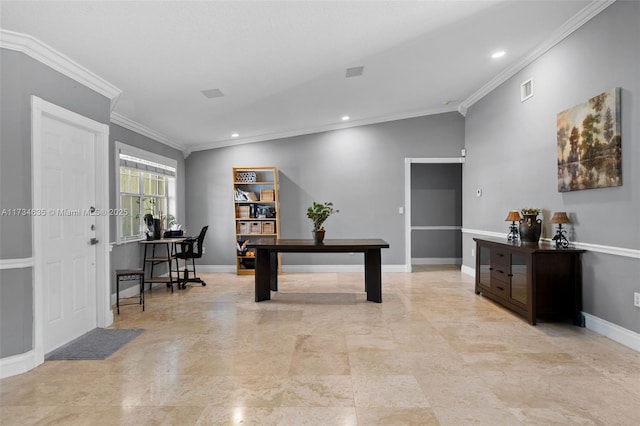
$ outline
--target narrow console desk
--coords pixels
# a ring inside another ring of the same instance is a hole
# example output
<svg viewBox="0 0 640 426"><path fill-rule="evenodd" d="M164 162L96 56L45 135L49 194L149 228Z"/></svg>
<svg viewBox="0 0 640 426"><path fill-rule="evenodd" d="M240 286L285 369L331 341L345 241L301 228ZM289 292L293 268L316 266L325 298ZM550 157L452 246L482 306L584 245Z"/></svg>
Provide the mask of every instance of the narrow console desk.
<svg viewBox="0 0 640 426"><path fill-rule="evenodd" d="M181 237L179 238L164 238L156 240L146 240L139 242L144 246L143 267L145 274L144 282L150 284L149 289L151 289L152 283L166 283L167 287L173 292L173 286L174 282L179 284L179 274L177 266L176 251L176 245L186 239ZM154 276L154 267L161 264L166 264L168 269L168 276ZM173 261L176 260L176 278L173 277ZM164 249L160 249L157 254L155 249L159 246L164 246ZM149 268L149 274L145 273Z"/></svg>
<svg viewBox="0 0 640 426"><path fill-rule="evenodd" d="M258 302L271 299L270 291L278 291L277 272L277 253L287 252L310 253L363 252L364 256L365 289L368 301L382 303L381 290L381 248L390 248L388 243L380 239L330 239L318 244L310 239L291 239L259 238L248 243L246 247L256 249L255 296L255 301Z"/></svg>

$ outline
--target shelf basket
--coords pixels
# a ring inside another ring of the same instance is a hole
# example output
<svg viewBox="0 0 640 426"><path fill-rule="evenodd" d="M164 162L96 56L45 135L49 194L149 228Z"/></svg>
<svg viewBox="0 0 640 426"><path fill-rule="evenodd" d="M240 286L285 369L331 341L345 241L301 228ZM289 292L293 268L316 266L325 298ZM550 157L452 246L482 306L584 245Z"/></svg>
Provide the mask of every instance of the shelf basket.
<svg viewBox="0 0 640 426"><path fill-rule="evenodd" d="M266 201L264 202L271 201L275 201L275 191L272 189L262 189L260 193L260 201Z"/></svg>
<svg viewBox="0 0 640 426"><path fill-rule="evenodd" d="M239 218L250 218L250 206L236 206L236 217Z"/></svg>
<svg viewBox="0 0 640 426"><path fill-rule="evenodd" d="M276 233L275 226L275 221L264 221L266 222L262 222L262 234L274 234Z"/></svg>
<svg viewBox="0 0 640 426"><path fill-rule="evenodd" d="M250 222L249 225L249 234L261 234L262 232L262 223L260 222Z"/></svg>
<svg viewBox="0 0 640 426"><path fill-rule="evenodd" d="M236 182L244 182L251 183L256 182L256 173L252 171L246 171L242 172L238 171L235 175Z"/></svg>

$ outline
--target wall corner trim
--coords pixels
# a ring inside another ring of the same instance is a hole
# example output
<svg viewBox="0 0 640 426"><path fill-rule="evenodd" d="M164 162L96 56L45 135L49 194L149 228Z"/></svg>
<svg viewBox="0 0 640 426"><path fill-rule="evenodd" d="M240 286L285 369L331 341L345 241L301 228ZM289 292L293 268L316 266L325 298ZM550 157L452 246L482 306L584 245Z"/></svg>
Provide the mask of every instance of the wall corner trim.
<svg viewBox="0 0 640 426"><path fill-rule="evenodd" d="M575 15L555 31L545 40L519 61L507 68L484 85L481 88L459 104L458 109L461 114L466 117L467 110L474 104L510 78L540 57L548 51L605 9L615 2L615 0L593 0Z"/></svg>
<svg viewBox="0 0 640 426"><path fill-rule="evenodd" d="M35 351L32 350L25 353L11 356L0 359L0 379L2 379L24 373L34 368L43 362L43 360L38 362Z"/></svg>
<svg viewBox="0 0 640 426"><path fill-rule="evenodd" d="M184 159L189 154L185 155L186 146L183 144L171 139L167 136L156 131L119 114L112 111L111 116L111 122L132 131L152 139L158 142L171 147L180 151L183 153Z"/></svg>
<svg viewBox="0 0 640 426"><path fill-rule="evenodd" d="M2 29L0 29L0 48L21 52L104 96L111 100L111 109L113 110L122 92L122 90L100 77L96 74L74 61L70 58L37 39L29 35Z"/></svg>
<svg viewBox="0 0 640 426"><path fill-rule="evenodd" d="M30 268L35 265L35 260L32 256L28 258L2 259L0 259L0 270L11 269L17 269Z"/></svg>
<svg viewBox="0 0 640 426"><path fill-rule="evenodd" d="M640 353L640 334L617 325L590 314L583 312L582 313L585 319L585 328L597 333L628 347Z"/></svg>
<svg viewBox="0 0 640 426"><path fill-rule="evenodd" d="M594 252L618 256L640 259L640 249L632 249L620 247L602 245L575 241L571 241L570 244L576 248ZM462 227L462 234L469 234L499 238L506 238L506 232L498 232L488 231L466 228ZM548 238L543 238L540 240L550 243L552 240Z"/></svg>

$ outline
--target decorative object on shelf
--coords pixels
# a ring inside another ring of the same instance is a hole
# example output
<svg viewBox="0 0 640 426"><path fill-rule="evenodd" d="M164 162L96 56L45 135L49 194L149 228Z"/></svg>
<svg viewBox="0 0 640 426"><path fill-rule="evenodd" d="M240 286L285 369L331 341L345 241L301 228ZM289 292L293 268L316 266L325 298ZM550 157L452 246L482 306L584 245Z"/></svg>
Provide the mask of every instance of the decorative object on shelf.
<svg viewBox="0 0 640 426"><path fill-rule="evenodd" d="M307 217L313 222L313 235L315 243L321 243L324 238L325 232L323 224L333 213L337 213L340 211L333 208L333 202L326 202L323 204L313 202L312 206L308 207L307 212Z"/></svg>
<svg viewBox="0 0 640 426"><path fill-rule="evenodd" d="M517 210L513 210L508 213L508 215L505 219L505 221L511 221L511 225L509 225L509 233L506 240L510 241L517 242L519 237L518 236L518 225L515 224L520 222L521 218L520 214Z"/></svg>
<svg viewBox="0 0 640 426"><path fill-rule="evenodd" d="M542 229L542 220L537 218L538 214L540 213L540 209L536 208L523 208L521 211L523 217L520 221L519 228L520 237L522 242L538 243Z"/></svg>
<svg viewBox="0 0 640 426"><path fill-rule="evenodd" d="M621 118L620 88L615 88L598 95L581 104L575 106L557 114L557 135L558 155L557 162L558 168L557 175L559 192L564 192L595 188L622 186Z"/></svg>
<svg viewBox="0 0 640 426"><path fill-rule="evenodd" d="M237 171L235 174L235 178L236 182L244 182L251 183L256 182L256 173L253 171Z"/></svg>
<svg viewBox="0 0 640 426"><path fill-rule="evenodd" d="M556 233L552 240L555 241L556 248L569 248L569 242L566 236L566 230L562 229L562 225L571 223L571 222L566 212L556 212L553 216L550 221L551 224L557 224L558 226Z"/></svg>

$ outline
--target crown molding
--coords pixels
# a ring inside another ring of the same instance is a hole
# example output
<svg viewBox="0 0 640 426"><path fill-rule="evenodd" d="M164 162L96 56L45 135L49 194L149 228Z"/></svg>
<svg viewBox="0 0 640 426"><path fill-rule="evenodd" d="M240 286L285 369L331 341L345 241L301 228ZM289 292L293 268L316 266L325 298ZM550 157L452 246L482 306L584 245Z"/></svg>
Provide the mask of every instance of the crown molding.
<svg viewBox="0 0 640 426"><path fill-rule="evenodd" d="M117 113L113 112L111 114L111 122L125 128L147 137L178 150L183 153L185 159L188 155L185 145L172 139L165 135L132 120Z"/></svg>
<svg viewBox="0 0 640 426"><path fill-rule="evenodd" d="M546 40L535 48L521 60L504 70L468 98L461 102L457 110L465 117L469 108L500 85L540 57L548 51L605 9L617 0L594 0L565 23Z"/></svg>
<svg viewBox="0 0 640 426"><path fill-rule="evenodd" d="M114 108L122 92L122 90L97 75L68 57L32 36L7 30L0 29L0 48L21 52L68 77L106 97L111 100L111 111Z"/></svg>
<svg viewBox="0 0 640 426"><path fill-rule="evenodd" d="M390 116L376 117L358 120L352 120L348 122L331 124L312 128L298 129L285 132L266 134L243 138L222 140L201 144L189 148L187 156L193 152L239 145L293 137L344 129L376 124L387 122L452 112L458 111L455 105L450 106Z"/></svg>

